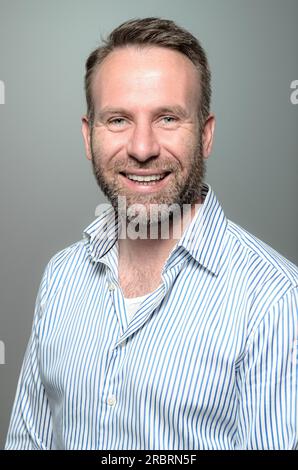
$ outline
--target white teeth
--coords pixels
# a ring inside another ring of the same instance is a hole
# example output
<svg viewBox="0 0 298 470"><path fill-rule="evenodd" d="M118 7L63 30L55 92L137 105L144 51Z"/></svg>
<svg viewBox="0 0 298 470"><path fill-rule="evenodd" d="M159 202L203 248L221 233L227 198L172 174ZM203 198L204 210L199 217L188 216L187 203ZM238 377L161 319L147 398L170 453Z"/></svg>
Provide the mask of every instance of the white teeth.
<svg viewBox="0 0 298 470"><path fill-rule="evenodd" d="M142 182L145 182L156 181L161 179L165 176L163 175L157 175L141 176L130 174L128 174L125 176L131 180Z"/></svg>

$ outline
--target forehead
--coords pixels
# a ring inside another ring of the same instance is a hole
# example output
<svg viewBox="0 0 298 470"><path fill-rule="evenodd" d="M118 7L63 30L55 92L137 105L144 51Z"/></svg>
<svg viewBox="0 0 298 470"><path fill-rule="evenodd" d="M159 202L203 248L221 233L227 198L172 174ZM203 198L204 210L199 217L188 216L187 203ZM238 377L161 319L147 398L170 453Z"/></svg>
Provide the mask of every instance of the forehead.
<svg viewBox="0 0 298 470"><path fill-rule="evenodd" d="M168 101L174 100L185 106L197 106L200 94L199 73L197 69L187 56L177 51L161 47L141 47L127 46L116 49L105 58L95 71L92 83L92 94L95 108L100 108L105 106L122 104L135 105L137 101L145 105L155 105L169 104Z"/></svg>

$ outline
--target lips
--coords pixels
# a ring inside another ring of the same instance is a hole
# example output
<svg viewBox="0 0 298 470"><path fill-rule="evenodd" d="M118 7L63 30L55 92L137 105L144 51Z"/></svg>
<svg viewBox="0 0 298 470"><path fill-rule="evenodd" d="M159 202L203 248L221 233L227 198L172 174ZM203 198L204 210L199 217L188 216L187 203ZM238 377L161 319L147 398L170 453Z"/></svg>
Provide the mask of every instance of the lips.
<svg viewBox="0 0 298 470"><path fill-rule="evenodd" d="M159 173L157 172L153 173L152 170L150 172L142 170L126 173L119 173L127 186L132 189L144 191L149 191L154 190L161 189L167 180L171 172L165 172Z"/></svg>
<svg viewBox="0 0 298 470"><path fill-rule="evenodd" d="M141 182L151 182L158 181L162 179L166 176L166 173L162 173L164 174L157 174L145 175L129 174L125 174L126 177L131 180Z"/></svg>

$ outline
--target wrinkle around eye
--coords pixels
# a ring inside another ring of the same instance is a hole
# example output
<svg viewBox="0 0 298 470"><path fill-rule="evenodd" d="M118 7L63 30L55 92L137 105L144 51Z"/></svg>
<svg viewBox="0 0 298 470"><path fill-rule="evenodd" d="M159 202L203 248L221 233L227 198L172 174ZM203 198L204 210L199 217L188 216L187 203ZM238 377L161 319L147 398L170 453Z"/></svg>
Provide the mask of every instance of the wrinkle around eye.
<svg viewBox="0 0 298 470"><path fill-rule="evenodd" d="M124 118L114 118L110 120L109 119L108 124L114 124L118 121L119 123L119 121L124 122L126 122L126 119Z"/></svg>
<svg viewBox="0 0 298 470"><path fill-rule="evenodd" d="M175 129L179 126L181 122L180 119L174 116L164 116L160 118L157 123L158 127L160 127L171 130L171 129ZM166 121L166 120L170 120L171 121Z"/></svg>
<svg viewBox="0 0 298 470"><path fill-rule="evenodd" d="M106 124L107 128L113 131L119 131L123 130L127 127L129 123L128 123L127 119L119 117L120 118L113 118L107 121Z"/></svg>

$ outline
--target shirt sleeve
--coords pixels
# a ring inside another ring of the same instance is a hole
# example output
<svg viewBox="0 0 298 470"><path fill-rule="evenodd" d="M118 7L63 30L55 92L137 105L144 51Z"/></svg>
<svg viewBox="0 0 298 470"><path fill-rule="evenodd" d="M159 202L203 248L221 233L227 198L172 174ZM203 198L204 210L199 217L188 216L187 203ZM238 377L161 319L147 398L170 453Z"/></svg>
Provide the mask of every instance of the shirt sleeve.
<svg viewBox="0 0 298 470"><path fill-rule="evenodd" d="M20 375L5 446L5 450L45 450L51 448L52 438L52 424L51 413L44 387L41 380L39 371L38 348L38 323L43 311L47 287L47 268L40 285L36 301L34 317L31 335L27 347Z"/></svg>
<svg viewBox="0 0 298 470"><path fill-rule="evenodd" d="M238 414L238 428L237 449L266 449L289 450L298 449L298 408L297 399L298 395L297 384L298 326L298 288L289 289L284 296L267 311L248 344L246 354L237 373L237 385L239 409Z"/></svg>

